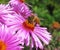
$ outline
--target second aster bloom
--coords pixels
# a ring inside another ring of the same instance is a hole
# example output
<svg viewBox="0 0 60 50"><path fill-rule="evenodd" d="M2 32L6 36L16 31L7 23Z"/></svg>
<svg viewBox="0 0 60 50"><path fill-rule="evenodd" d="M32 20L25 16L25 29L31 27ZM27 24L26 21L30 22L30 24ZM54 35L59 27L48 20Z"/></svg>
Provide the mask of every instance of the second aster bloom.
<svg viewBox="0 0 60 50"><path fill-rule="evenodd" d="M27 5L22 1L24 0L11 0L9 3L10 7L12 7L14 11L18 14L20 14L25 18L26 18L31 15L31 11Z"/></svg>
<svg viewBox="0 0 60 50"><path fill-rule="evenodd" d="M3 25L5 22L4 18L6 18L6 15L11 14L13 14L12 8L9 7L7 3L7 5L3 4L0 4L0 21ZM14 11L14 13L15 13L15 12Z"/></svg>
<svg viewBox="0 0 60 50"><path fill-rule="evenodd" d="M14 11L11 10L14 8L9 7L9 4L0 4L0 14L13 14Z"/></svg>
<svg viewBox="0 0 60 50"><path fill-rule="evenodd" d="M30 17L28 19L25 19L23 17L20 17L20 15L19 16L15 16L15 17L12 16L10 17L11 18L10 21L6 22L7 23L7 26L15 32L17 31L18 38L22 38L21 42L22 41L22 45L24 45L24 42L26 46L29 46L30 44L31 48L33 48L34 46L36 46L36 49L39 47L40 48L43 49L43 44L41 43L43 42L48 45L51 39L51 36L50 33L47 31L47 28L41 27L39 26L39 24L36 22L36 20L34 20L34 18ZM43 41L41 42L41 41Z"/></svg>
<svg viewBox="0 0 60 50"><path fill-rule="evenodd" d="M10 33L10 30L9 32L7 27L2 25L0 28L0 50L23 50L20 48L19 41L21 40L18 40L16 35L12 35L12 33Z"/></svg>

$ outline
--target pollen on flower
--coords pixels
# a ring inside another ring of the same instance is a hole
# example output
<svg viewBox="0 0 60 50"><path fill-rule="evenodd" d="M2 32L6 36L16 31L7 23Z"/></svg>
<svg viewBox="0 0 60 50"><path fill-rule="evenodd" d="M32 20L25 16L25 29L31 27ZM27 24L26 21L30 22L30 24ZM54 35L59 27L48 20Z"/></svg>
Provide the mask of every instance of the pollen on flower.
<svg viewBox="0 0 60 50"><path fill-rule="evenodd" d="M6 50L6 44L2 41L0 41L0 50Z"/></svg>
<svg viewBox="0 0 60 50"><path fill-rule="evenodd" d="M29 21L27 19L24 23L23 21L23 26L27 29L33 30L34 28L34 24L33 23L29 23Z"/></svg>

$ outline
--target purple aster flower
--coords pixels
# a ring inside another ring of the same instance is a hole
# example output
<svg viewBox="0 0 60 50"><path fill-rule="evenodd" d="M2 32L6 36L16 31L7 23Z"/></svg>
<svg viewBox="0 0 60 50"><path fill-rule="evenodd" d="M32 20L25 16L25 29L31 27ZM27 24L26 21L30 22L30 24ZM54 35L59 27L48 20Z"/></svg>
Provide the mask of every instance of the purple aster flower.
<svg viewBox="0 0 60 50"><path fill-rule="evenodd" d="M9 4L5 5L7 4L0 4L0 14L6 14L13 13L12 9L14 8L9 7Z"/></svg>
<svg viewBox="0 0 60 50"><path fill-rule="evenodd" d="M17 39L17 35L13 35L12 32L11 34L7 27L2 25L0 28L0 50L22 50L22 49L19 44L19 41L21 40Z"/></svg>
<svg viewBox="0 0 60 50"><path fill-rule="evenodd" d="M18 14L20 14L25 18L29 17L31 15L31 11L25 3L20 0L12 0L9 2L10 6L11 7L12 7L14 11Z"/></svg>
<svg viewBox="0 0 60 50"><path fill-rule="evenodd" d="M43 42L48 45L51 39L51 36L50 33L47 31L47 28L44 28L44 27L40 27L39 24L36 23L36 21L33 21L32 17L30 17L30 21L29 18L28 19L24 19L23 17L21 17L21 15L15 15L15 16L8 17L10 20L7 21L6 24L7 26L9 26L10 29L12 29L13 32L16 32L17 31L18 38L22 38L22 40L21 40L22 42L21 43L23 46L25 42L26 46L29 46L30 44L31 48L33 48L34 46L36 46L36 50L39 47L39 48L43 49L43 45L42 45L42 42ZM43 41L41 42L41 41ZM32 19L32 20L31 19Z"/></svg>
<svg viewBox="0 0 60 50"><path fill-rule="evenodd" d="M4 18L6 18L6 15L10 14L14 14L15 12L11 10L13 9L8 6L10 5L0 4L0 21L3 25L5 22Z"/></svg>

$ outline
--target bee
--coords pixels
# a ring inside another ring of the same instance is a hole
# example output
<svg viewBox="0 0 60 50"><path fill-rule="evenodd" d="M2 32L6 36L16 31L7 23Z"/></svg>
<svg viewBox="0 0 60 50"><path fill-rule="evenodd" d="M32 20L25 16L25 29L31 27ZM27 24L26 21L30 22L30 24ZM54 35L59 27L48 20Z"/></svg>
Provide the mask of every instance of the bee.
<svg viewBox="0 0 60 50"><path fill-rule="evenodd" d="M32 16L28 18L29 23L31 23L35 25L38 24L40 24L40 20L38 16L32 13L31 15Z"/></svg>
<svg viewBox="0 0 60 50"><path fill-rule="evenodd" d="M32 14L33 18L33 22L36 22L34 23L39 24L40 23L40 19L39 18L36 14Z"/></svg>

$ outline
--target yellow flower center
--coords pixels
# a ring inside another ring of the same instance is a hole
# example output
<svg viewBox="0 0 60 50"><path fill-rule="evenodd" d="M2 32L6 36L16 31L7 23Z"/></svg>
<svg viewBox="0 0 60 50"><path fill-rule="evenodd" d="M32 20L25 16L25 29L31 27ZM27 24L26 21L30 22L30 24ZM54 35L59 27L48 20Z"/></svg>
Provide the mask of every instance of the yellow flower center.
<svg viewBox="0 0 60 50"><path fill-rule="evenodd" d="M6 50L6 44L2 41L0 41L0 50Z"/></svg>
<svg viewBox="0 0 60 50"><path fill-rule="evenodd" d="M34 28L34 24L29 22L27 19L24 23L23 21L23 26L27 29L33 30Z"/></svg>

